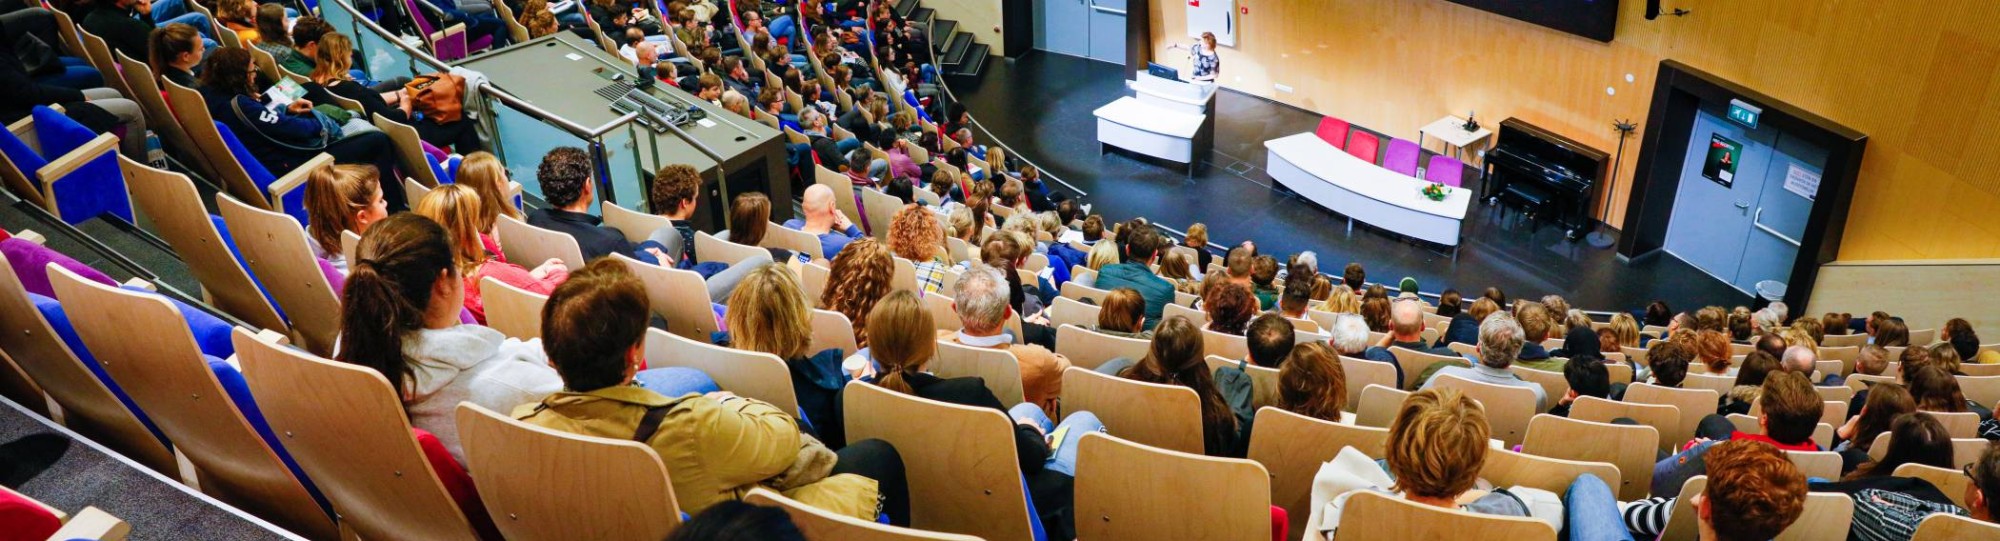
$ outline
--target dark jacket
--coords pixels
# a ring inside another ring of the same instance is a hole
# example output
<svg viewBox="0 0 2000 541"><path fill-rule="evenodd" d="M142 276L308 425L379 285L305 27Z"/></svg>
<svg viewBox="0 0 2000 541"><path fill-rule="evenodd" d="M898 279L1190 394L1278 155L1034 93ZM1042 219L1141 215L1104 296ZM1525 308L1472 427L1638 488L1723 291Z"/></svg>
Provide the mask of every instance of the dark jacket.
<svg viewBox="0 0 2000 541"><path fill-rule="evenodd" d="M576 240L586 260L592 260L616 253L630 255L634 252L631 243L618 231L601 225L603 218L590 214L573 212L552 208L536 209L529 214L527 222L531 225L568 234Z"/></svg>
<svg viewBox="0 0 2000 541"><path fill-rule="evenodd" d="M103 39L111 49L143 62L148 58L148 37L155 27L152 16L127 9L117 8L107 0L103 5L92 10L77 23L82 28Z"/></svg>
<svg viewBox="0 0 2000 541"><path fill-rule="evenodd" d="M1478 341L1478 330L1479 322L1463 311L1452 316L1452 317L1435 346L1441 348L1453 343L1462 343L1472 345L1476 345Z"/></svg>
<svg viewBox="0 0 2000 541"><path fill-rule="evenodd" d="M200 90L214 120L228 127L251 155L257 157L266 168L274 172L290 171L290 165L302 163L323 150L323 129L319 121L311 114L295 115L281 109L268 109L260 99L241 92L204 87Z"/></svg>
<svg viewBox="0 0 2000 541"><path fill-rule="evenodd" d="M328 86L309 82L302 85L306 92L306 98L316 104L335 104L334 96L356 101L363 107L363 119L372 123L374 115L379 113L390 120L407 125L411 123L409 118L401 109L388 105L379 92L371 90L352 80L339 80Z"/></svg>
<svg viewBox="0 0 2000 541"><path fill-rule="evenodd" d="M6 92L0 92L0 123L10 124L28 115L34 106L84 101L82 91L58 86L40 84L26 71L13 47L12 40L0 39L0 88L5 88Z"/></svg>

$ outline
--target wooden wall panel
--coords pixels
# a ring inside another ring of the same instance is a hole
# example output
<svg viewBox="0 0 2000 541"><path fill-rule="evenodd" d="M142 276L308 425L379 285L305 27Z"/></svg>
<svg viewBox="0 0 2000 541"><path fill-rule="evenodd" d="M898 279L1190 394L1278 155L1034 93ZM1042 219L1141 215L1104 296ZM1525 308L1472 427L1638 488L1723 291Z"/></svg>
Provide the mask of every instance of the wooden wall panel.
<svg viewBox="0 0 2000 541"><path fill-rule="evenodd" d="M993 48L991 54L997 58L1000 53L1001 33L994 30L1002 26L1001 0L922 0L921 5L935 10L938 18L954 20L959 23L960 30L970 33L975 41ZM941 42L950 36L939 36ZM1027 2L1032 0L1008 0ZM992 57L989 62L998 59Z"/></svg>
<svg viewBox="0 0 2000 541"><path fill-rule="evenodd" d="M1669 5L1693 10L1689 16L1643 20L1644 0L1623 0L1617 37L1606 44L1439 0L1236 0L1250 11L1240 18L1239 47L1222 49L1222 83L1230 88L1341 118L1396 137L1415 140L1418 128L1444 115L1475 111L1488 127L1507 117L1519 117L1612 153L1618 147L1613 119L1645 120L1658 63L1671 57L1865 132L1870 138L1839 259L1860 260L2000 257L2000 140L1985 136L2000 118L2000 34L1989 30L2000 18L2000 4L1982 0L1938 0L1917 6L1851 1L1781 0L1676 0ZM1187 70L1187 53L1167 47L1185 42L1185 11L1166 1L1152 15L1155 57ZM1630 138L1608 222L1620 223L1639 140Z"/></svg>
<svg viewBox="0 0 2000 541"><path fill-rule="evenodd" d="M1941 328L1946 320L1956 317L1966 318L1976 330L2000 327L2000 315L1990 308L1989 295L1969 294L1968 288L2000 283L2000 259L1942 260L1838 262L1821 267L1805 312L1794 310L1793 317L1816 316L1829 312L1845 312L1861 317L1877 309L1903 318L1912 330ZM1982 341L1993 342L1992 336L1982 336Z"/></svg>

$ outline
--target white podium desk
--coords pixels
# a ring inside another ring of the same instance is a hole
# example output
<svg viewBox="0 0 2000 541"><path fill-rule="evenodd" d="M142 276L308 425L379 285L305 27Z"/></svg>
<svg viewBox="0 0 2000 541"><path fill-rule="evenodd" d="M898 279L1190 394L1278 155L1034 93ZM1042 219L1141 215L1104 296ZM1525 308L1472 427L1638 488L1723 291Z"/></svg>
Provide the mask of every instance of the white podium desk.
<svg viewBox="0 0 2000 541"><path fill-rule="evenodd" d="M1264 142L1268 153L1267 170L1273 179L1307 199L1349 218L1348 232L1356 220L1411 237L1452 247L1455 260L1463 221L1472 200L1471 190L1445 187L1446 197L1441 201L1431 201L1420 192L1429 182L1391 171L1355 157L1329 144L1312 133L1302 133Z"/></svg>
<svg viewBox="0 0 2000 541"><path fill-rule="evenodd" d="M1212 107L1216 86L1212 84L1202 84L1174 79L1161 78L1146 72L1139 72L1136 77L1130 84L1139 100L1147 104L1181 112L1196 114L1207 114Z"/></svg>
<svg viewBox="0 0 2000 541"><path fill-rule="evenodd" d="M1107 147L1117 147L1136 153L1186 165L1191 176L1196 160L1197 150L1201 147L1207 115L1199 113L1192 113L1151 104L1134 97L1122 97L1095 110L1101 152Z"/></svg>

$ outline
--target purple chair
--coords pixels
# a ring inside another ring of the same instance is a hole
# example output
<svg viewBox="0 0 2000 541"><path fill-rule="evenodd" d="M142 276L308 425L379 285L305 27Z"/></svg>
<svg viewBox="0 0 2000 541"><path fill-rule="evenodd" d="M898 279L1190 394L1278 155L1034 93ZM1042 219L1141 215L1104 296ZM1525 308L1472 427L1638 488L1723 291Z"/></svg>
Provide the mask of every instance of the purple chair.
<svg viewBox="0 0 2000 541"><path fill-rule="evenodd" d="M1397 138L1391 138L1381 164L1385 168L1412 177L1417 176L1417 167L1421 152L1419 148L1415 143Z"/></svg>
<svg viewBox="0 0 2000 541"><path fill-rule="evenodd" d="M445 29L437 29L424 14L428 13L443 20L443 14L436 8L418 0L402 0L413 21L417 25L425 40L431 47L432 54L441 60L452 61L464 58L472 52L484 50L492 45L492 36L485 36L468 44L464 25L454 25Z"/></svg>
<svg viewBox="0 0 2000 541"><path fill-rule="evenodd" d="M1464 166L1459 160L1443 155L1433 155L1422 177L1426 180L1454 187L1462 187L1461 178L1464 172Z"/></svg>

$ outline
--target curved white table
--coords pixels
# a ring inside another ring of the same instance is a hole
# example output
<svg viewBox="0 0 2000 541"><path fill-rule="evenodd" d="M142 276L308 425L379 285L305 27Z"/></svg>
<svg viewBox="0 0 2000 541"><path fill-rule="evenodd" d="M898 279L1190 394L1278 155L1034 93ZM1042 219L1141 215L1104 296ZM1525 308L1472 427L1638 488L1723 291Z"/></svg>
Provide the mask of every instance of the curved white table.
<svg viewBox="0 0 2000 541"><path fill-rule="evenodd" d="M1471 190L1446 186L1446 197L1439 202L1423 197L1421 190L1428 182L1391 171L1348 154L1310 133L1303 133L1264 142L1268 153L1267 169L1273 179L1307 199L1349 218L1349 233L1354 219L1408 236L1453 247L1455 259L1463 221L1472 201Z"/></svg>
<svg viewBox="0 0 2000 541"><path fill-rule="evenodd" d="M1207 115L1185 112L1146 103L1137 98L1128 96L1120 98L1095 110L1098 136L1101 145L1117 146L1139 154L1185 164L1192 176L1197 144Z"/></svg>

